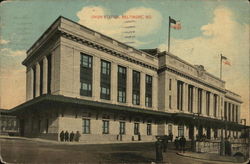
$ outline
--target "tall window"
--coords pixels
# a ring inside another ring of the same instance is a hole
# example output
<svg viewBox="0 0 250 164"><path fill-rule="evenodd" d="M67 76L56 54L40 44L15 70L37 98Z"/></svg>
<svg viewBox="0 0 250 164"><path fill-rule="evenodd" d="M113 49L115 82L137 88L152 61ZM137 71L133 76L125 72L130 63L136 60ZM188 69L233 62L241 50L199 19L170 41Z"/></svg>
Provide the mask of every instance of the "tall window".
<svg viewBox="0 0 250 164"><path fill-rule="evenodd" d="M206 113L209 117L210 109L210 92L206 92Z"/></svg>
<svg viewBox="0 0 250 164"><path fill-rule="evenodd" d="M227 102L224 102L224 119L227 120L228 119L227 116Z"/></svg>
<svg viewBox="0 0 250 164"><path fill-rule="evenodd" d="M36 96L36 68L34 65L33 70L33 98L37 97Z"/></svg>
<svg viewBox="0 0 250 164"><path fill-rule="evenodd" d="M188 88L188 110L189 112L193 112L193 86L189 85Z"/></svg>
<svg viewBox="0 0 250 164"><path fill-rule="evenodd" d="M134 101L132 101L134 105L140 105L140 73L136 71L133 71L133 95L132 100Z"/></svg>
<svg viewBox="0 0 250 164"><path fill-rule="evenodd" d="M172 81L173 80L169 79L169 90L171 90L172 86Z"/></svg>
<svg viewBox="0 0 250 164"><path fill-rule="evenodd" d="M199 88L198 91L198 113L200 113L201 115L202 111L202 89Z"/></svg>
<svg viewBox="0 0 250 164"><path fill-rule="evenodd" d="M101 88L101 92L100 96L102 100L103 99L110 100L110 96L111 80L111 63L107 61L102 60L101 63L101 78L100 82Z"/></svg>
<svg viewBox="0 0 250 164"><path fill-rule="evenodd" d="M238 105L236 105L236 122L240 121L238 119Z"/></svg>
<svg viewBox="0 0 250 164"><path fill-rule="evenodd" d="M178 128L178 135L179 137L184 136L184 126L183 125L179 125Z"/></svg>
<svg viewBox="0 0 250 164"><path fill-rule="evenodd" d="M232 120L234 123L235 119L234 121L235 116L234 107L236 105L232 104Z"/></svg>
<svg viewBox="0 0 250 164"><path fill-rule="evenodd" d="M47 56L48 66L47 81L47 91L49 95L51 92L51 81L52 77L51 79L52 71L52 66L51 57L52 59L51 55L51 54Z"/></svg>
<svg viewBox="0 0 250 164"><path fill-rule="evenodd" d="M147 135L152 135L152 124L147 124Z"/></svg>
<svg viewBox="0 0 250 164"><path fill-rule="evenodd" d="M231 121L231 103L228 103L228 121Z"/></svg>
<svg viewBox="0 0 250 164"><path fill-rule="evenodd" d="M182 110L183 110L183 82L179 81L177 81L177 109Z"/></svg>
<svg viewBox="0 0 250 164"><path fill-rule="evenodd" d="M90 119L83 119L83 123L82 126L83 130L83 134L90 134Z"/></svg>
<svg viewBox="0 0 250 164"><path fill-rule="evenodd" d="M118 102L120 102L125 103L126 101L126 68L121 66L118 66Z"/></svg>
<svg viewBox="0 0 250 164"><path fill-rule="evenodd" d="M217 105L218 107L217 101L217 97L219 96L215 95L214 96L214 117L218 116L217 115Z"/></svg>
<svg viewBox="0 0 250 164"><path fill-rule="evenodd" d="M171 103L172 99L171 95L169 95L169 109L173 108L172 107Z"/></svg>
<svg viewBox="0 0 250 164"><path fill-rule="evenodd" d="M109 134L109 121L107 120L103 120L103 134Z"/></svg>
<svg viewBox="0 0 250 164"><path fill-rule="evenodd" d="M168 125L168 135L173 134L173 129L172 125Z"/></svg>
<svg viewBox="0 0 250 164"><path fill-rule="evenodd" d="M145 103L146 107L152 107L152 76L148 75L146 75L146 84L145 88L146 86L145 91L146 96L145 99Z"/></svg>
<svg viewBox="0 0 250 164"><path fill-rule="evenodd" d="M42 61L39 63L40 67L40 95L42 95L43 89L43 61Z"/></svg>
<svg viewBox="0 0 250 164"><path fill-rule="evenodd" d="M81 57L80 72L80 80L81 86L80 91L80 95L84 96L88 96L91 97L92 95L92 65L93 67L92 60L93 60L92 56L91 56L81 53Z"/></svg>
<svg viewBox="0 0 250 164"><path fill-rule="evenodd" d="M139 123L134 123L134 135L138 135L139 133Z"/></svg>
<svg viewBox="0 0 250 164"><path fill-rule="evenodd" d="M120 125L119 134L125 134L125 122L120 122Z"/></svg>

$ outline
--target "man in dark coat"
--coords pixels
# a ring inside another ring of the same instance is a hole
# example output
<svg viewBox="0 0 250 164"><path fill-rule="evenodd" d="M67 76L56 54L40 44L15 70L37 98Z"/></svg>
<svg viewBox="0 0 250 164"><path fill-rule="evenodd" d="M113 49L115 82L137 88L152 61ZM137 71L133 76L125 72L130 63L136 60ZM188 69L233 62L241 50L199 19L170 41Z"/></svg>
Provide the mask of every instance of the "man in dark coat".
<svg viewBox="0 0 250 164"><path fill-rule="evenodd" d="M73 130L70 134L70 142L72 142L74 138L74 134Z"/></svg>
<svg viewBox="0 0 250 164"><path fill-rule="evenodd" d="M156 162L162 162L163 160L162 147L163 149L162 144L162 140L161 142L160 137L157 137L157 141L155 142L156 154Z"/></svg>
<svg viewBox="0 0 250 164"><path fill-rule="evenodd" d="M169 139L172 143L173 139L173 135L171 131L169 135Z"/></svg>
<svg viewBox="0 0 250 164"><path fill-rule="evenodd" d="M182 153L186 152L185 151L185 148L186 140L184 136L181 137L179 143L180 141L180 148Z"/></svg>
<svg viewBox="0 0 250 164"><path fill-rule="evenodd" d="M175 146L176 150L179 150L179 140L177 136L174 141Z"/></svg>
<svg viewBox="0 0 250 164"><path fill-rule="evenodd" d="M80 135L79 131L77 131L75 137L75 141L78 142L79 142L79 139L81 135Z"/></svg>
<svg viewBox="0 0 250 164"><path fill-rule="evenodd" d="M60 136L60 141L63 142L64 140L64 131L61 131Z"/></svg>
<svg viewBox="0 0 250 164"><path fill-rule="evenodd" d="M67 130L65 133L65 141L68 142L69 140L69 134Z"/></svg>

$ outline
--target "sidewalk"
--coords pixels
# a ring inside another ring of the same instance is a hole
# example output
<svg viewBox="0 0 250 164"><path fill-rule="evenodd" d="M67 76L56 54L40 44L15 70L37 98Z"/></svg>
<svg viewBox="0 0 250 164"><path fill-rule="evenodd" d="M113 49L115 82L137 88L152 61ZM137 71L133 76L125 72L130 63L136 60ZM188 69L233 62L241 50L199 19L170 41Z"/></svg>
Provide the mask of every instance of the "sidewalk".
<svg viewBox="0 0 250 164"><path fill-rule="evenodd" d="M245 164L243 163L245 163L243 158L238 158L231 156L221 156L217 154L213 153L200 153L192 152L178 153L180 152L176 153L181 156L193 158L198 159L211 161L222 162L239 163Z"/></svg>

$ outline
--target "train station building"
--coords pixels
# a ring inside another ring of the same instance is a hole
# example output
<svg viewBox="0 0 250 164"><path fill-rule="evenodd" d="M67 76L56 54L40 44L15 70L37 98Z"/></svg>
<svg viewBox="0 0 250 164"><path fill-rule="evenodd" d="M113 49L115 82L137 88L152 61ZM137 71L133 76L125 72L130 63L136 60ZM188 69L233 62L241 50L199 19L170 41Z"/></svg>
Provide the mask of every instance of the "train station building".
<svg viewBox="0 0 250 164"><path fill-rule="evenodd" d="M79 131L81 135L80 141L130 141L134 140L149 141L154 141L156 135L167 135L171 133L175 136L184 136L188 139L194 139L204 133L209 140L227 136L239 137L241 128L240 119L241 105L242 101L240 96L225 88L225 81L207 72L202 65L193 65L168 52L161 52L157 49L136 49L70 20L60 16L42 35L31 47L27 52L27 56L22 64L26 66L26 102L12 109L12 113L16 115L20 126L20 135L30 137L37 137L55 140L59 140L59 135L61 131L75 132Z"/></svg>

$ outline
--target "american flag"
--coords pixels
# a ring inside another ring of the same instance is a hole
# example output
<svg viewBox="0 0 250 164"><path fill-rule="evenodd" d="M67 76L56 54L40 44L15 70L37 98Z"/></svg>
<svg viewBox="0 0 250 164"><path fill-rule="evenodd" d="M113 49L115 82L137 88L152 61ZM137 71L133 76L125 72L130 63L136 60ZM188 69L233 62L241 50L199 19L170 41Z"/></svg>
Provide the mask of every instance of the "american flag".
<svg viewBox="0 0 250 164"><path fill-rule="evenodd" d="M231 66L231 64L227 57L223 56L221 56L221 58L224 64Z"/></svg>
<svg viewBox="0 0 250 164"><path fill-rule="evenodd" d="M173 28L177 30L180 30L181 28L181 23L180 22L176 22L176 24L171 25L171 28Z"/></svg>

